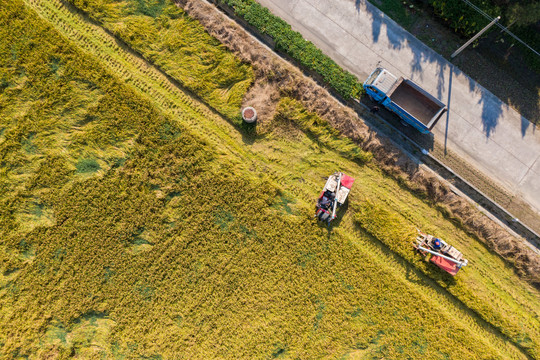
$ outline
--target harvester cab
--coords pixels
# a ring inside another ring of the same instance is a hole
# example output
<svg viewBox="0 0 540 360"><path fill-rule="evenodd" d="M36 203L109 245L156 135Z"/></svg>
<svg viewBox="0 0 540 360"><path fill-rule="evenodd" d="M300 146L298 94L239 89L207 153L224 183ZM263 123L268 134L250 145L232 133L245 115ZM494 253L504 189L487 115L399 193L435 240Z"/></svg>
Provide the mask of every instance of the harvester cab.
<svg viewBox="0 0 540 360"><path fill-rule="evenodd" d="M340 172L336 172L329 177L318 199L316 206L316 212L315 217L320 221L326 222L328 224L336 218L337 207L342 206L346 201L354 180L355 179Z"/></svg>
<svg viewBox="0 0 540 360"><path fill-rule="evenodd" d="M455 276L460 269L468 264L468 260L463 258L463 254L455 248L444 241L431 235L425 234L418 230L418 235L414 246L426 259L430 256L429 262L430 261L437 266L452 275Z"/></svg>

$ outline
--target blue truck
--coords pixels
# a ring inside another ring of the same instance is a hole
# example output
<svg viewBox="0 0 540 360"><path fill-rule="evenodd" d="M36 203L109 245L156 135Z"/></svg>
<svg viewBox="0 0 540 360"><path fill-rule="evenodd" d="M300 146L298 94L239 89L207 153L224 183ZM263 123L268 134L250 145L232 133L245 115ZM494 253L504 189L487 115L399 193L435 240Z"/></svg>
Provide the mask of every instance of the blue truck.
<svg viewBox="0 0 540 360"><path fill-rule="evenodd" d="M415 128L424 134L428 134L435 125L444 112L447 110L446 105L433 96L428 93L412 81L402 77L398 78L385 69L380 67L372 72L363 85L366 92L372 99L401 118L403 122Z"/></svg>

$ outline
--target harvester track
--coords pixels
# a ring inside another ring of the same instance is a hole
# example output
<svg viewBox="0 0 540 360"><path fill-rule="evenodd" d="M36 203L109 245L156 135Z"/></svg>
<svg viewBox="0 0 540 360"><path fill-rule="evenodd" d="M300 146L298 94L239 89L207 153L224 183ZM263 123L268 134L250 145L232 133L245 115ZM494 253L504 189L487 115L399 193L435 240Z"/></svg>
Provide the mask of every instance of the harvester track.
<svg viewBox="0 0 540 360"><path fill-rule="evenodd" d="M149 98L163 110L170 114L175 118L195 129L197 134L205 134L206 139L222 146L226 145L231 150L231 154L242 154L246 152L235 142L224 143L224 134L223 127L233 127L225 121L212 109L194 94L183 87L180 83L152 64L122 41L105 29L97 24L81 11L70 4L60 0L25 0L26 4L36 11L38 15L54 26L56 30L80 48L93 55L107 65L111 72Z"/></svg>

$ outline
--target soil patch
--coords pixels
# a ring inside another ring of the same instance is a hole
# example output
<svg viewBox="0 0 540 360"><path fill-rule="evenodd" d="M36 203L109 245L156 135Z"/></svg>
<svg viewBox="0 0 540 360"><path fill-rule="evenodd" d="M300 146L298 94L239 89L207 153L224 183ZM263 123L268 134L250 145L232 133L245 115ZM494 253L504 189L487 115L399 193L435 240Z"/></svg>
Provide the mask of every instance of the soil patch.
<svg viewBox="0 0 540 360"><path fill-rule="evenodd" d="M242 108L250 106L257 110L257 122L259 127L266 128L274 117L276 107L280 97L279 89L276 83L267 80L262 77L257 76L254 83L246 94L242 102ZM246 110L245 116L249 118L253 116L253 114L248 114Z"/></svg>

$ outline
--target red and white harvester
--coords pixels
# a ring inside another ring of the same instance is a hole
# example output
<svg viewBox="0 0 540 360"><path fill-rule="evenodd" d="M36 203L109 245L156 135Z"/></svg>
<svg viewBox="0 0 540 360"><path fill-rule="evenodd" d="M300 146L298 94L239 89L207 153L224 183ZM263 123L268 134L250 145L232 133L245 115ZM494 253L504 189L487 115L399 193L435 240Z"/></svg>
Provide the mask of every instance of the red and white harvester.
<svg viewBox="0 0 540 360"><path fill-rule="evenodd" d="M338 206L342 206L346 201L352 186L354 182L354 178L351 177L340 172L336 172L329 177L318 199L316 206L316 212L315 217L320 221L326 222L328 224L336 218L336 211Z"/></svg>
<svg viewBox="0 0 540 360"><path fill-rule="evenodd" d="M418 235L416 240L416 244L412 244L426 259L430 256L429 262L430 261L437 266L452 275L455 276L460 269L468 264L468 260L464 259L462 253L455 248L444 241L431 235L425 234L418 230Z"/></svg>

